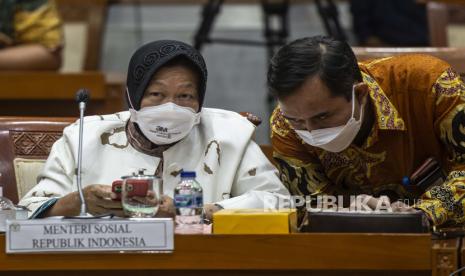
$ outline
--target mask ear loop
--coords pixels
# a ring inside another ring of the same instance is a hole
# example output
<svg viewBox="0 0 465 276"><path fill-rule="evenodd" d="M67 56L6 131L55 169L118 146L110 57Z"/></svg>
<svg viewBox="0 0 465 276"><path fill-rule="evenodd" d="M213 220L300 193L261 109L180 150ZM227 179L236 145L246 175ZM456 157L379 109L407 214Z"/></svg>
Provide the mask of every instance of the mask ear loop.
<svg viewBox="0 0 465 276"><path fill-rule="evenodd" d="M137 112L134 107L131 100L128 89L127 85L126 88L127 97L129 102L130 108L129 107L131 115L130 118L131 121L135 122L137 121L136 116L137 116ZM131 109L135 111L134 114L131 110Z"/></svg>
<svg viewBox="0 0 465 276"><path fill-rule="evenodd" d="M131 98L129 94L128 88L126 85L126 91L128 100L131 108L135 110L135 109L132 103Z"/></svg>
<svg viewBox="0 0 465 276"><path fill-rule="evenodd" d="M353 85L352 90L352 113L351 118L354 118L355 120L354 114L355 116L354 112L355 108L355 85Z"/></svg>

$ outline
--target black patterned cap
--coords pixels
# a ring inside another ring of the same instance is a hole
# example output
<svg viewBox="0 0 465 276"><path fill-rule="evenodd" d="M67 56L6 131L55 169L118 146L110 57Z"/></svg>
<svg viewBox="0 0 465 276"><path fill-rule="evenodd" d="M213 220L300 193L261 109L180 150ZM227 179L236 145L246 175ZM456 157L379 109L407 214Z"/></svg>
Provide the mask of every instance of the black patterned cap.
<svg viewBox="0 0 465 276"><path fill-rule="evenodd" d="M205 62L201 54L195 48L183 42L172 40L161 40L148 43L140 47L132 56L129 64L127 76L127 86L129 99L128 104L138 111L140 109L140 105L146 89L156 71L169 61L177 57L182 56L188 59L198 70L200 74L199 100L200 106L202 106L205 94L207 78L208 74Z"/></svg>

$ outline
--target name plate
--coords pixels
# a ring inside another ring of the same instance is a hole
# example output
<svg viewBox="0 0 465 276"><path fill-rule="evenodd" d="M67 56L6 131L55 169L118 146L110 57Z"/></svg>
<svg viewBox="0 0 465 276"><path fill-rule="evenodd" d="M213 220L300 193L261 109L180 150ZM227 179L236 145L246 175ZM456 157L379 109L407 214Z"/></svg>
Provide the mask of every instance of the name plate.
<svg viewBox="0 0 465 276"><path fill-rule="evenodd" d="M168 252L174 250L174 227L173 220L168 218L124 219L52 219L22 220L7 220L6 243L6 253L75 252L118 251L141 251Z"/></svg>

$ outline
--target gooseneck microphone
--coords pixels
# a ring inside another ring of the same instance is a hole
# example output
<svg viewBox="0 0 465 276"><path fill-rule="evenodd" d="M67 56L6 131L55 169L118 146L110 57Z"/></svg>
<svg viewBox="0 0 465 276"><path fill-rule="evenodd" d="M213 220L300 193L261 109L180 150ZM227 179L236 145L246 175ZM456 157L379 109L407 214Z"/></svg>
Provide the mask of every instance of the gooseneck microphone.
<svg viewBox="0 0 465 276"><path fill-rule="evenodd" d="M82 181L81 177L82 163L83 139L83 135L84 113L86 108L86 104L89 99L89 93L87 89L80 89L76 94L76 100L79 105L80 116L79 119L79 130L78 153L78 160L76 178L78 191L81 203L79 217L87 217L91 216L87 213L87 209L82 188Z"/></svg>

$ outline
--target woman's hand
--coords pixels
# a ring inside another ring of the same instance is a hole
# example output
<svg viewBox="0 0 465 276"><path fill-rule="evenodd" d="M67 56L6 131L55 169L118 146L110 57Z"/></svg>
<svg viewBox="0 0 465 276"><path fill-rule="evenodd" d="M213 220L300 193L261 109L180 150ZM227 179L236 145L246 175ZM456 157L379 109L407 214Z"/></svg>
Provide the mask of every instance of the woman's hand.
<svg viewBox="0 0 465 276"><path fill-rule="evenodd" d="M122 206L120 201L111 200L116 197L111 191L111 186L98 184L87 185L83 190L83 192L87 208L87 212L93 215L112 214L116 216L124 217ZM50 210L46 212L45 216L74 216L79 215L81 203L78 191L69 194L59 199Z"/></svg>
<svg viewBox="0 0 465 276"><path fill-rule="evenodd" d="M169 217L174 218L176 215L176 210L174 204L174 200L170 197L166 195L162 195L161 197L160 204L156 217Z"/></svg>

